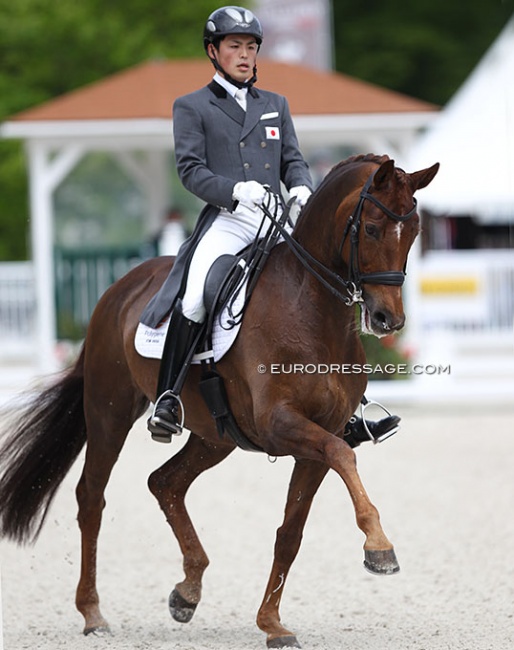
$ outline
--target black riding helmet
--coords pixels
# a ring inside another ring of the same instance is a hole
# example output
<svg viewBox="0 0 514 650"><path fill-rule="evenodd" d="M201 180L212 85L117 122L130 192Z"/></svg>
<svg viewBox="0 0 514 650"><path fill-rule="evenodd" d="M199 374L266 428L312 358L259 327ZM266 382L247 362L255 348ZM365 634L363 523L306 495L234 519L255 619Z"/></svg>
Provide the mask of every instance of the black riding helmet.
<svg viewBox="0 0 514 650"><path fill-rule="evenodd" d="M249 10L245 8L236 6L227 6L215 10L209 17L204 28L203 42L205 50L212 62L215 68L224 75L227 80L239 87L250 87L256 80L256 68L254 68L253 77L243 84L231 78L221 67L217 61L208 54L208 45L213 44L216 49L218 49L219 41L226 36L232 34L246 34L254 37L259 48L263 39L263 32L261 24L255 15Z"/></svg>

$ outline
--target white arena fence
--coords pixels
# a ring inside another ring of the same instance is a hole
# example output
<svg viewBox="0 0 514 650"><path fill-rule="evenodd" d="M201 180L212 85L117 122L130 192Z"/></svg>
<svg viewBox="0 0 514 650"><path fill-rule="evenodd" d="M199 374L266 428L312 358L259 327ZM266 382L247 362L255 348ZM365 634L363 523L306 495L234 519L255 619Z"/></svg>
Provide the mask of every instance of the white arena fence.
<svg viewBox="0 0 514 650"><path fill-rule="evenodd" d="M433 251L423 257L419 264L420 291L417 303L420 334L443 333L456 338L469 336L477 341L477 345L513 336L514 312L514 256L511 251L500 250L496 251ZM0 263L0 356L12 356L20 352L34 350L36 308L33 264L29 262ZM95 303L108 284L142 260L133 257L119 266L119 261L109 263L109 273L105 274L105 259L101 258L92 266L92 259L57 265L60 276L69 274L73 293L72 305L75 318L85 324Z"/></svg>
<svg viewBox="0 0 514 650"><path fill-rule="evenodd" d="M419 300L420 310L419 319L423 333L438 332L445 332L459 336L477 335L483 339L497 336L504 337L512 337L514 325L514 251L501 250L461 251L429 251L420 262L420 291Z"/></svg>
<svg viewBox="0 0 514 650"><path fill-rule="evenodd" d="M5 356L15 356L26 351L33 351L35 332L36 312L34 270L32 262L9 262L0 264L0 355Z"/></svg>

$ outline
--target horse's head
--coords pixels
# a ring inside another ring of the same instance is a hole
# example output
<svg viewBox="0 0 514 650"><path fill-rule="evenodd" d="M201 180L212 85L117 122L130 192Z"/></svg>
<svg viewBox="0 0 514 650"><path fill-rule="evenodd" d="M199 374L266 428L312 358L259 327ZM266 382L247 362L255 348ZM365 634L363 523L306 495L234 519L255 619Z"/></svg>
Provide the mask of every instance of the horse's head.
<svg viewBox="0 0 514 650"><path fill-rule="evenodd" d="M438 162L429 168L410 174L396 167L390 157L369 154L355 156L341 162L330 171L303 209L293 234L296 245L290 244L292 250L305 267L335 296L349 306L357 302L361 304L363 332L382 336L401 329L405 321L401 292L408 253L419 231L419 219L414 193L431 182L439 169Z"/></svg>
<svg viewBox="0 0 514 650"><path fill-rule="evenodd" d="M408 253L419 231L419 219L414 193L429 184L435 176L439 167L438 163L429 168L410 174L396 167L388 157L374 158L373 164L361 164L359 190L353 193L353 203L350 214L344 208L352 197L345 198L340 205L340 216L345 222L340 250L349 271L349 279L355 284L361 304L361 324L363 332L381 336L400 330L404 326L405 319L401 291L404 279ZM363 162L370 158L365 156Z"/></svg>

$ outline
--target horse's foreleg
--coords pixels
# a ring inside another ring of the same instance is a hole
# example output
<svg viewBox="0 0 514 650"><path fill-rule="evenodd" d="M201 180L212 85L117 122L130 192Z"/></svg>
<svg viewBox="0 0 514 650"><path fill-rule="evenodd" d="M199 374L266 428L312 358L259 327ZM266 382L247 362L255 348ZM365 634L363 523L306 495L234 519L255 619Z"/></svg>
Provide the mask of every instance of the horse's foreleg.
<svg viewBox="0 0 514 650"><path fill-rule="evenodd" d="M169 607L172 617L179 622L189 622L201 598L202 580L203 574L209 563L208 558L198 537L185 506L185 496L191 484L201 473L219 463L233 451L234 446L213 443L191 434L187 443L177 454L161 467L150 475L148 483L151 492L157 499L179 543L183 556L184 580L176 585L169 598Z"/></svg>
<svg viewBox="0 0 514 650"><path fill-rule="evenodd" d="M328 470L328 466L317 462L297 460L293 472L289 488L283 523L277 532L273 565L263 600L257 616L257 624L267 635L267 644L269 648L282 647L300 647L294 634L281 625L279 611L279 607L286 579L291 566L294 561L299 550L302 538L302 533L309 513L313 498Z"/></svg>
<svg viewBox="0 0 514 650"><path fill-rule="evenodd" d="M327 457L333 467L343 479L347 487L354 506L357 524L366 537L364 545L365 558L364 563L365 568L374 574L392 574L399 571L399 567L392 544L385 534L380 522L380 518L377 508L373 505L368 496L357 471L355 451L335 436L326 449Z"/></svg>
<svg viewBox="0 0 514 650"><path fill-rule="evenodd" d="M365 567L371 572L381 574L392 574L399 570L393 548L382 528L378 511L369 498L357 471L355 453L343 440L328 432L313 422L306 419L297 413L285 408L274 410L274 430L280 431L279 435L270 435L266 445L266 451L272 455L291 455L297 458L305 458L320 461L336 471L341 477L346 485L354 505L357 525L362 530L366 537L364 545L365 555ZM298 431L302 432L301 436L296 435Z"/></svg>

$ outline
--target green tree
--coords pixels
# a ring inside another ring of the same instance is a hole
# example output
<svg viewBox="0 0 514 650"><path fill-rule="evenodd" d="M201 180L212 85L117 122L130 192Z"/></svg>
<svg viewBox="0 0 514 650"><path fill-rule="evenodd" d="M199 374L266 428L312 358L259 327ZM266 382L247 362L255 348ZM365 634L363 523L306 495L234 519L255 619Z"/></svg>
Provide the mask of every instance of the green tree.
<svg viewBox="0 0 514 650"><path fill-rule="evenodd" d="M74 0L0 0L0 123L9 116L148 59L203 56L201 33L206 16L220 4L215 0L191 0L187 2L157 2L153 0L83 0L79 3ZM23 153L19 142L0 141L0 260L27 258L28 209L26 173Z"/></svg>
<svg viewBox="0 0 514 650"><path fill-rule="evenodd" d="M334 45L336 69L361 79L441 105L445 104L470 73L514 12L514 0L468 0L464 3L445 0L417 0L411 3L400 0L368 0L364 3L351 0L333 0Z"/></svg>
<svg viewBox="0 0 514 650"><path fill-rule="evenodd" d="M158 57L174 58L179 57L201 56L203 52L201 34L205 16L219 4L214 0L196 0L164 3L153 0L111 0L107 2L99 0L61 0L57 3L52 0L0 0L0 113L2 117L37 104L145 60Z"/></svg>
<svg viewBox="0 0 514 650"><path fill-rule="evenodd" d="M11 115L146 60L157 57L172 58L203 56L201 35L205 17L222 3L217 0L172 0L166 3L154 0L24 0L0 0L0 123ZM463 81L498 34L514 10L514 0L468 0L465 4L443 0L417 0L408 4L402 0L369 0L365 3L352 0L333 0L335 61L337 70L413 96L443 105ZM26 169L20 143L0 140L0 260L21 259L27 256L28 215ZM251 7L253 2L241 0L242 5Z"/></svg>
<svg viewBox="0 0 514 650"><path fill-rule="evenodd" d="M27 238L29 230L28 225L28 187L25 161L22 148L18 143L0 140L0 260L21 260L26 258L28 246Z"/></svg>

